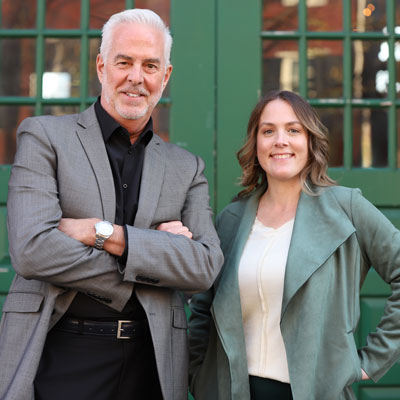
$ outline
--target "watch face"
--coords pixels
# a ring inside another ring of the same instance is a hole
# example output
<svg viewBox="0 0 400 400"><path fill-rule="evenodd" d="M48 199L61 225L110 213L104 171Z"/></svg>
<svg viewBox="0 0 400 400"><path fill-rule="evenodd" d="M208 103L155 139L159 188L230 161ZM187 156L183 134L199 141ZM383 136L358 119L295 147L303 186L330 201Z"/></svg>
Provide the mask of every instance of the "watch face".
<svg viewBox="0 0 400 400"><path fill-rule="evenodd" d="M99 234L106 236L110 236L113 232L113 225L110 223L106 221L102 221L96 224L96 229Z"/></svg>

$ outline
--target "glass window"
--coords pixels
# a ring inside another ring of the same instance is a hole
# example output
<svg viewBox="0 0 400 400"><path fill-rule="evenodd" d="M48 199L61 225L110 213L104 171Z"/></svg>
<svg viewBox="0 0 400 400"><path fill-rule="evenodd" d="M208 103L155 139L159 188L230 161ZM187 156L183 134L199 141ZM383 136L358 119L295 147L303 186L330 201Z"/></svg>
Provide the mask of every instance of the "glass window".
<svg viewBox="0 0 400 400"><path fill-rule="evenodd" d="M263 17L263 30L268 31L294 31L298 30L298 0L263 0L262 19Z"/></svg>
<svg viewBox="0 0 400 400"><path fill-rule="evenodd" d="M169 106L164 104L158 104L154 110L152 115L153 121L153 128L155 133L160 136L163 140L168 141L169 139Z"/></svg>
<svg viewBox="0 0 400 400"><path fill-rule="evenodd" d="M169 27L170 23L170 1L162 0L135 0L135 7L138 8L143 8L150 9L157 13L163 20Z"/></svg>
<svg viewBox="0 0 400 400"><path fill-rule="evenodd" d="M343 94L343 60L343 47L341 41L327 40L309 40L307 53L308 65L307 73L308 91L308 97L313 98L319 97L322 98L341 98Z"/></svg>
<svg viewBox="0 0 400 400"><path fill-rule="evenodd" d="M342 167L343 165L343 109L337 107L331 108L320 107L317 110L318 113L322 122L328 130L329 146L329 167Z"/></svg>
<svg viewBox="0 0 400 400"><path fill-rule="evenodd" d="M307 0L307 14L308 30L313 31L343 31L342 12L342 1L334 0Z"/></svg>
<svg viewBox="0 0 400 400"><path fill-rule="evenodd" d="M99 52L100 44L101 41L100 38L93 38L95 39L90 39L89 44L89 63L88 86L88 95L91 97L95 97L99 95L101 91L101 86L98 79L97 75L96 64L96 59Z"/></svg>
<svg viewBox="0 0 400 400"><path fill-rule="evenodd" d="M386 26L386 0L370 0L364 1L356 0L352 0L352 27L353 31L361 32L374 31L382 31Z"/></svg>
<svg viewBox="0 0 400 400"><path fill-rule="evenodd" d="M79 106L74 106L54 105L48 105L43 108L43 115L50 115L59 116L68 114L72 114L79 113Z"/></svg>
<svg viewBox="0 0 400 400"><path fill-rule="evenodd" d="M90 0L90 29L101 29L109 17L113 14L125 10L125 0L112 0L114 1L106 0Z"/></svg>
<svg viewBox="0 0 400 400"><path fill-rule="evenodd" d="M379 98L386 97L388 88L389 74L387 65L388 55L388 46L387 42L375 41L367 41L355 40L353 43L353 98Z"/></svg>
<svg viewBox="0 0 400 400"><path fill-rule="evenodd" d="M80 29L81 0L46 0L46 28L53 29Z"/></svg>
<svg viewBox="0 0 400 400"><path fill-rule="evenodd" d="M6 106L0 105L0 164L12 164L14 157L16 144L15 139L17 127L23 119L34 115L34 108L31 106Z"/></svg>
<svg viewBox="0 0 400 400"><path fill-rule="evenodd" d="M0 0L1 5L1 9L0 28L5 29L31 29L35 27L36 23L36 1L29 2L29 6L27 6L26 0Z"/></svg>
<svg viewBox="0 0 400 400"><path fill-rule="evenodd" d="M299 85L299 77L298 66L299 60L298 45L297 41L289 40L263 40L263 93L264 93L270 90L287 90L298 91Z"/></svg>
<svg viewBox="0 0 400 400"><path fill-rule="evenodd" d="M43 98L58 98L79 97L80 93L80 39L48 38L45 41L45 71L43 77Z"/></svg>
<svg viewBox="0 0 400 400"><path fill-rule="evenodd" d="M34 84L35 52L35 39L31 38L9 38L5 39L0 39L0 96L32 96L32 84Z"/></svg>
<svg viewBox="0 0 400 400"><path fill-rule="evenodd" d="M383 108L358 108L353 110L353 166L366 168L373 167L388 167L388 125L387 110Z"/></svg>

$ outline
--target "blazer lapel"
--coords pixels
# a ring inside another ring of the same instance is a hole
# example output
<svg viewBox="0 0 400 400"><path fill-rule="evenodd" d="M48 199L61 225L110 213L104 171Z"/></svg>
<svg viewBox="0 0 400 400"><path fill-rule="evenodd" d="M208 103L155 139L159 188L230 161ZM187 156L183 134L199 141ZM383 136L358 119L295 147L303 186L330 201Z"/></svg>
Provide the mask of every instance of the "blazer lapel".
<svg viewBox="0 0 400 400"><path fill-rule="evenodd" d="M141 182L138 209L135 219L134 226L138 228L149 228L153 219L158 203L164 179L165 169L164 143L162 141L157 135L153 134L153 137L146 147Z"/></svg>
<svg viewBox="0 0 400 400"><path fill-rule="evenodd" d="M93 105L79 115L78 124L76 132L83 147L91 164L98 183L101 198L103 207L103 218L114 223L115 217L116 203L113 177L100 127L94 109Z"/></svg>
<svg viewBox="0 0 400 400"><path fill-rule="evenodd" d="M328 189L322 191L321 196L310 196L302 192L300 198L296 214L286 267L283 300L282 305L282 319L290 301L296 293L316 271L335 251L355 230L349 218L332 193Z"/></svg>

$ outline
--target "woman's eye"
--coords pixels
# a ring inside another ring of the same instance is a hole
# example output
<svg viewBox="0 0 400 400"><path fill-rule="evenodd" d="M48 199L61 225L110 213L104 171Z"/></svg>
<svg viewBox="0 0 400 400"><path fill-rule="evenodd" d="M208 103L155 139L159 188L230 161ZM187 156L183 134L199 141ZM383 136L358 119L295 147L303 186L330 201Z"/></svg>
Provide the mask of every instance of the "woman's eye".
<svg viewBox="0 0 400 400"><path fill-rule="evenodd" d="M300 130L299 130L295 128L291 128L290 130L289 128L289 132L293 134L297 134L300 133Z"/></svg>

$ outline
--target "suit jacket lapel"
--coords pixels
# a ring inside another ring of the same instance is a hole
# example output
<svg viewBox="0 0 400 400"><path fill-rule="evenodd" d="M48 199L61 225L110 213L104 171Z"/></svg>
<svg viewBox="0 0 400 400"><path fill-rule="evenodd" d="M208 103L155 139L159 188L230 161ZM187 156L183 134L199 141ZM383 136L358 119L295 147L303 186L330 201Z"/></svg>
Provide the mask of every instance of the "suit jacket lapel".
<svg viewBox="0 0 400 400"><path fill-rule="evenodd" d="M135 219L134 226L138 228L149 228L153 219L158 203L164 179L165 165L164 144L158 136L154 134L152 139L146 147L141 182L138 209Z"/></svg>
<svg viewBox="0 0 400 400"><path fill-rule="evenodd" d="M116 203L113 177L100 127L94 109L93 105L79 115L77 131L76 132L91 164L98 183L101 198L103 207L103 218L109 221L113 222L115 218Z"/></svg>
<svg viewBox="0 0 400 400"><path fill-rule="evenodd" d="M296 293L315 272L355 230L355 229L349 218L336 199L332 192L328 189L323 191L320 196L310 196L302 192L297 209L290 247L286 266L284 290L282 306L282 319L290 301Z"/></svg>

